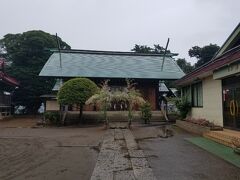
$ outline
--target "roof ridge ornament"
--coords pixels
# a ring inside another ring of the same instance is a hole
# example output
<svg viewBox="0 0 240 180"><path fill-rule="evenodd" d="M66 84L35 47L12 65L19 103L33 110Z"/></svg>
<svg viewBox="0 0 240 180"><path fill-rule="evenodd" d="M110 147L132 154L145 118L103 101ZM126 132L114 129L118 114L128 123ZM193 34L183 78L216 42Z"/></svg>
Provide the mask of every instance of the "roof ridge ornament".
<svg viewBox="0 0 240 180"><path fill-rule="evenodd" d="M162 62L161 71L163 71L163 68L165 59L168 46L170 39L171 38L168 38L167 43L165 48L165 52L164 53Z"/></svg>
<svg viewBox="0 0 240 180"><path fill-rule="evenodd" d="M60 68L62 68L62 63L61 50L59 39L57 33L56 34L56 39L58 48L59 56Z"/></svg>

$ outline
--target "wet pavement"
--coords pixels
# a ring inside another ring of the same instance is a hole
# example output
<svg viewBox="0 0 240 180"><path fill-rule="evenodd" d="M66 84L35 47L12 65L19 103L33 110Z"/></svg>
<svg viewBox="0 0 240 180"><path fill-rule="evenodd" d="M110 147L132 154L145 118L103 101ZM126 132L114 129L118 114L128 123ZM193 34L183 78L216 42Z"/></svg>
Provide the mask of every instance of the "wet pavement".
<svg viewBox="0 0 240 180"><path fill-rule="evenodd" d="M140 148L143 149L145 154L148 158L149 163L152 168L155 175L157 179L170 180L236 180L240 180L240 169L219 158L200 148L192 144L185 140L185 138L193 137L194 136L176 127L173 128L174 132L174 136L167 138L162 138L158 137L157 133L160 127L150 127L148 128L137 128L133 129L133 132L138 141Z"/></svg>

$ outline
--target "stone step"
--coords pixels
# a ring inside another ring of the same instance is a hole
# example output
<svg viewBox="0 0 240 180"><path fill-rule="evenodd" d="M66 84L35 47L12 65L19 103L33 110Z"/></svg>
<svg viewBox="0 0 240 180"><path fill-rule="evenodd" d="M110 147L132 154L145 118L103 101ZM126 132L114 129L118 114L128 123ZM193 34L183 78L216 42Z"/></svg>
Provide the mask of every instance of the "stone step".
<svg viewBox="0 0 240 180"><path fill-rule="evenodd" d="M222 144L226 146L232 147L232 143L226 140L227 139L220 138L217 136L216 136L209 134L204 134L203 136L216 142Z"/></svg>
<svg viewBox="0 0 240 180"><path fill-rule="evenodd" d="M128 128L128 122L110 122L109 124L109 128L112 129L124 129Z"/></svg>
<svg viewBox="0 0 240 180"><path fill-rule="evenodd" d="M204 133L203 136L212 140L221 144L223 144L230 147L233 147L233 143L232 142L234 138L239 138L240 140L240 136L236 135L235 134L230 132L230 133L227 131L209 131L211 132Z"/></svg>

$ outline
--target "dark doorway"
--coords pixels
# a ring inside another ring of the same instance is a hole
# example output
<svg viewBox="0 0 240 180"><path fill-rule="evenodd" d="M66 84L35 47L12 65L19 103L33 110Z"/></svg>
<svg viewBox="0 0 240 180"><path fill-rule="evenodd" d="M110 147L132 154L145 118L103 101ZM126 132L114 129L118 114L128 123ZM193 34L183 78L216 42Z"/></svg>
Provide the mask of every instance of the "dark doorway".
<svg viewBox="0 0 240 180"><path fill-rule="evenodd" d="M224 127L227 127L232 129L236 129L240 130L240 78L238 75L237 77L233 77L227 78L222 81L223 89L223 107Z"/></svg>

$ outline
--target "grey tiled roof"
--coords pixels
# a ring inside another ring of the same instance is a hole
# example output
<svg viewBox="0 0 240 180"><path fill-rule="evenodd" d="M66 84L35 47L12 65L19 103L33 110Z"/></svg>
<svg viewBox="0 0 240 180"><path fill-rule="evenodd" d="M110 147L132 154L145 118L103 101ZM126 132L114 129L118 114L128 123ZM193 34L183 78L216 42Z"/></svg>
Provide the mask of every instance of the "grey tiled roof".
<svg viewBox="0 0 240 180"><path fill-rule="evenodd" d="M153 79L178 79L185 75L184 74L172 57L166 56L163 70L161 70L162 63L163 57L158 55L142 55L131 53L109 53L111 52L104 53L84 52L80 51L78 52L70 51L68 52L61 52L62 66L61 68L60 63L59 52L54 52L50 57L47 62L44 66L39 75L42 76L65 77L90 77L113 78L130 78Z"/></svg>

